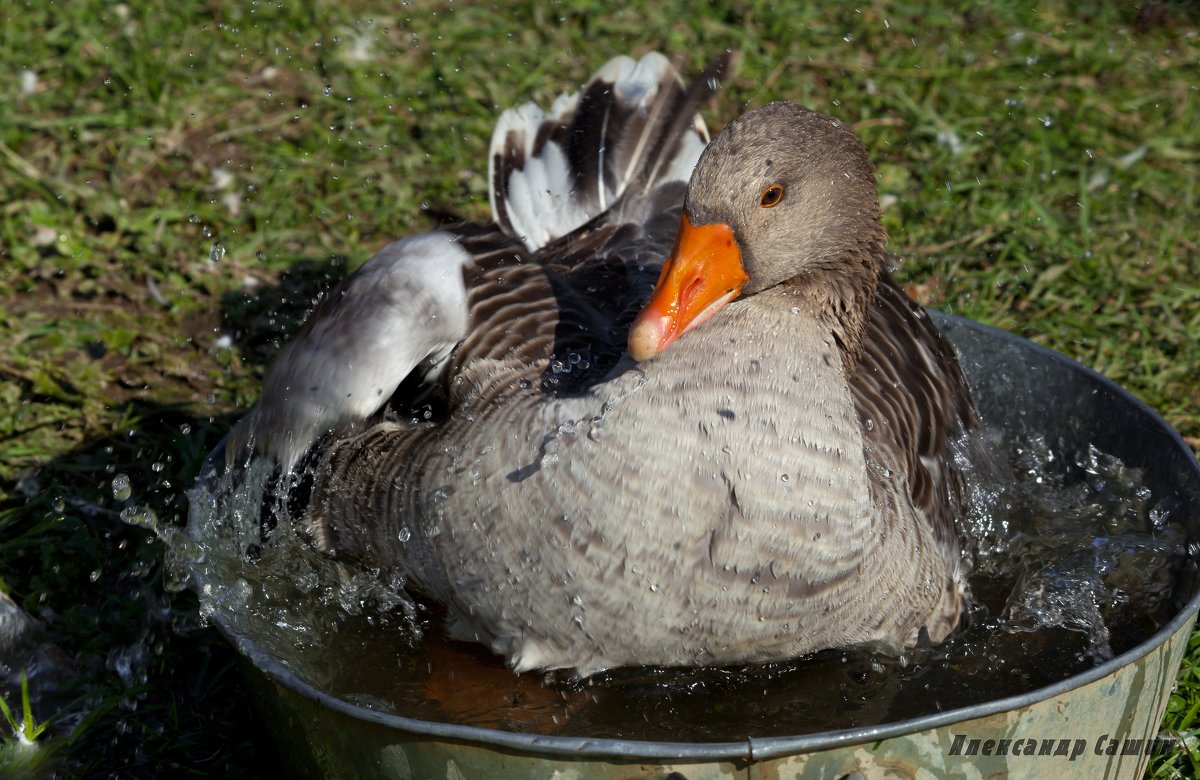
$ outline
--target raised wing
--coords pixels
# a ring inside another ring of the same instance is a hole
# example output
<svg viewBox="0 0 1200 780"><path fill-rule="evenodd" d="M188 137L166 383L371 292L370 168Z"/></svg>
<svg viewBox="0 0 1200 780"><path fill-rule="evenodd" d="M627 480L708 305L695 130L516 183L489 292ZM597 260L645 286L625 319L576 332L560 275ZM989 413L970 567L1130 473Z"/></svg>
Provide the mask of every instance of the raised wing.
<svg viewBox="0 0 1200 780"><path fill-rule="evenodd" d="M728 53L720 57L687 89L675 68L659 53L651 52L638 61L621 55L606 63L579 93L559 96L547 113L532 103L505 112L496 125L489 154L490 195L494 222L533 252L576 230L598 216L611 211L611 222L640 222L645 213L631 213L627 209L658 186L676 181L685 186L709 136L698 109L714 92L732 57Z"/></svg>
<svg viewBox="0 0 1200 780"><path fill-rule="evenodd" d="M226 464L236 463L256 452L274 459L284 471L292 469L315 439L376 414L414 369L434 375L466 332L469 317L463 271L474 259L450 231L436 231L391 243L332 291L294 340L283 348L268 371L259 402L234 428L226 445Z"/></svg>

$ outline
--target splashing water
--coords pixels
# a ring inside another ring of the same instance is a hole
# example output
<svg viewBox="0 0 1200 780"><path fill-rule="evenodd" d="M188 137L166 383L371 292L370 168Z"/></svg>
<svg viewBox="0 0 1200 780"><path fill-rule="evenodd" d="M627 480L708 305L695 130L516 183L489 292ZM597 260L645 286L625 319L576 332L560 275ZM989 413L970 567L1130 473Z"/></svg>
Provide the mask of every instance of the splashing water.
<svg viewBox="0 0 1200 780"><path fill-rule="evenodd" d="M374 569L353 570L324 557L288 522L267 530L260 526L261 496L275 476L259 459L238 474L238 485L234 485L228 475L218 479L209 472L189 494L190 512L189 535L164 535L173 580L189 583L200 594L202 618L220 625L233 635L252 637L292 668L310 670L317 651L337 635L342 622L364 616L368 624L390 631L391 641L404 645L419 641L422 631L401 577ZM285 507L271 507L274 513L286 514ZM321 676L313 677L304 676L319 685ZM216 490L204 489L206 479Z"/></svg>

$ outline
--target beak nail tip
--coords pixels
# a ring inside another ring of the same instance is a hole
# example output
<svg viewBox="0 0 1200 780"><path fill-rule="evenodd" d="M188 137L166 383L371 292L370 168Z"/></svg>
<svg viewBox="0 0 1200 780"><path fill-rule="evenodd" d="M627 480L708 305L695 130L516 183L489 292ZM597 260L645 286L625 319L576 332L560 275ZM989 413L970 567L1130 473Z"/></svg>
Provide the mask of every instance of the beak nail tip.
<svg viewBox="0 0 1200 780"><path fill-rule="evenodd" d="M634 326L629 335L628 344L629 353L635 361L640 362L649 359L661 351L659 347L660 333L659 329L650 323L639 323Z"/></svg>

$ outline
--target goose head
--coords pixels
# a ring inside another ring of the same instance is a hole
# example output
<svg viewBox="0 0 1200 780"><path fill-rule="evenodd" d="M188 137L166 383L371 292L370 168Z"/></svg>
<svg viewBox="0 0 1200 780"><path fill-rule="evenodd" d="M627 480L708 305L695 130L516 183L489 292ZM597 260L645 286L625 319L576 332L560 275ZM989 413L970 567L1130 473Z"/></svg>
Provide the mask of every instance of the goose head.
<svg viewBox="0 0 1200 780"><path fill-rule="evenodd" d="M832 118L786 101L752 110L726 126L704 151L689 181L678 237L651 297L631 327L628 343L631 356L639 362L655 356L686 332L702 324L738 297L749 297L785 282L811 289L821 313L861 320L871 296L854 293L872 289L883 266L885 232L881 223L873 167L863 145L851 129ZM848 307L863 308L862 312L837 312Z"/></svg>

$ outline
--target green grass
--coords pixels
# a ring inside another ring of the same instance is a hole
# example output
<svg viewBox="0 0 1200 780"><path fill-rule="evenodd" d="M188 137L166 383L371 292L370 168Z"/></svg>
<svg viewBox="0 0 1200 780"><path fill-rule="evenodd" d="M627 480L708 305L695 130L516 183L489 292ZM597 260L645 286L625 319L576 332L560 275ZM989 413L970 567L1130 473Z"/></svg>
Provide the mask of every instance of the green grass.
<svg viewBox="0 0 1200 780"><path fill-rule="evenodd" d="M1200 113L1200 17L1187 3L952 4L894 3L784 7L782 3L633 3L620 12L587 0L515 8L359 2L117 4L76 0L51 4L20 0L0 9L0 589L42 619L70 674L30 676L34 718L51 724L37 739L40 772L58 766L66 774L248 776L268 771L265 739L243 710L232 653L197 618L193 596L163 590L160 544L117 517L127 505L152 508L164 522L181 522L186 488L204 454L254 398L264 364L323 289L392 238L430 225L421 206L486 216L485 149L500 109L577 86L611 55L658 49L681 58L692 73L722 47L742 50L741 65L707 115L714 130L749 106L788 97L855 124L878 166L892 248L907 258L904 279L929 304L1004 327L1094 366L1156 407L1195 447L1200 445L1200 242L1196 228ZM1200 707L1200 644L1194 641L1164 727L1194 736ZM110 488L115 474L128 475L134 495L119 501ZM1159 778L1196 768L1181 758L1153 770ZM20 689L3 691L16 715Z"/></svg>

